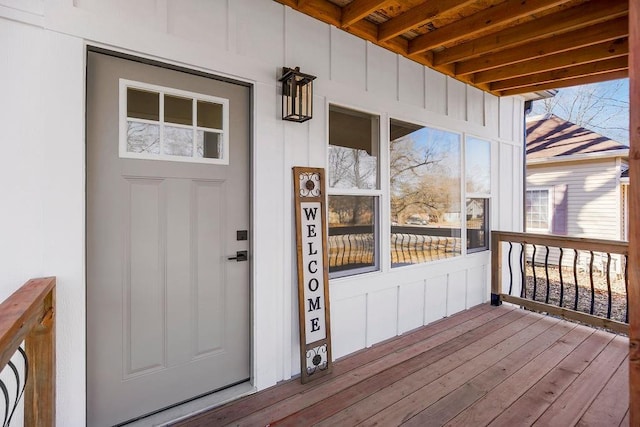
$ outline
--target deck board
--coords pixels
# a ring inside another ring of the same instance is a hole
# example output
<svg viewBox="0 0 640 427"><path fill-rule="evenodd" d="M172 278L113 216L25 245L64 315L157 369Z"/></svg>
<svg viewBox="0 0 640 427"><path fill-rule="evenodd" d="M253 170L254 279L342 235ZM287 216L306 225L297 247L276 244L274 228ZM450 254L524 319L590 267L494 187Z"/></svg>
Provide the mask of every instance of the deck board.
<svg viewBox="0 0 640 427"><path fill-rule="evenodd" d="M596 358L554 402L536 422L533 426L563 426L576 424L613 375L612 366L615 370L625 358L628 352L628 344L621 337L615 337Z"/></svg>
<svg viewBox="0 0 640 427"><path fill-rule="evenodd" d="M579 421L578 426L582 427L593 426L616 426L621 424L627 414L629 397L628 382L629 371L628 358L628 353L626 357L622 362L612 377L607 383L600 394L599 398L594 400L592 404ZM603 407L609 409L606 411L602 411Z"/></svg>
<svg viewBox="0 0 640 427"><path fill-rule="evenodd" d="M508 306L494 307L482 305L358 352L336 361L331 375L304 385L297 380L291 380L180 422L173 426L188 427L228 425L245 426L375 425L436 426L531 425L537 421L541 425L586 426L609 425L628 425L627 338Z"/></svg>
<svg viewBox="0 0 640 427"><path fill-rule="evenodd" d="M548 325L547 329L495 364L477 375L477 376L424 410L406 424L410 425L419 420L426 426L432 425L437 426L444 425L488 393L497 386L519 370L550 346L561 337L568 333L575 325L564 322L560 322L556 319L550 318L544 318L540 320Z"/></svg>
<svg viewBox="0 0 640 427"><path fill-rule="evenodd" d="M609 343L613 339L612 335L599 331L595 331L570 354L548 373L542 380L537 383L515 402L508 410L504 412L489 425L493 427L510 427L521 423L525 425L532 425L555 401L564 391L584 370Z"/></svg>

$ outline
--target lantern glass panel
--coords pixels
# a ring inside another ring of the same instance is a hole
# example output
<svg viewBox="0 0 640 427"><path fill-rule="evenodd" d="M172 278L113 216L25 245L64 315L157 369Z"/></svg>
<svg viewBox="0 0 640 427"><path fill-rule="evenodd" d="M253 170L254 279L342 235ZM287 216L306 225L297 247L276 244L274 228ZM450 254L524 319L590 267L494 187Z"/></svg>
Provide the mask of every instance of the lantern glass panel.
<svg viewBox="0 0 640 427"><path fill-rule="evenodd" d="M284 69L285 76L281 79L282 83L282 93L283 99L282 110L282 116L284 120L303 122L310 119L312 115L312 82L315 77L300 73L296 70Z"/></svg>

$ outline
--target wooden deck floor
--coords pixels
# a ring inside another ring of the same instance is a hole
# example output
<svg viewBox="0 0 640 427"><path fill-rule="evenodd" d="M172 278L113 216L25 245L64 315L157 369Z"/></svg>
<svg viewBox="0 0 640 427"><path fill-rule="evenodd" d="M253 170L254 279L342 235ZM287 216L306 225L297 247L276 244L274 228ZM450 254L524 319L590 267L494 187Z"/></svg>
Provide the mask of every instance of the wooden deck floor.
<svg viewBox="0 0 640 427"><path fill-rule="evenodd" d="M350 426L354 425L377 426L521 426L611 426L628 425L628 338L504 305L500 307L481 305L336 361L332 376L304 385L294 379L176 424L183 427L228 425L251 426Z"/></svg>

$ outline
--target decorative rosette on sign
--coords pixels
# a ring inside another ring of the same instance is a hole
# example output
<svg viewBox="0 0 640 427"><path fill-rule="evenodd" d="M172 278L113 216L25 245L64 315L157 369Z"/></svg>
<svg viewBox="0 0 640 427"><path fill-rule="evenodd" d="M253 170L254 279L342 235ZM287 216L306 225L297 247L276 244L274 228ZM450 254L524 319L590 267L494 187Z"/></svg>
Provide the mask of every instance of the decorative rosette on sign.
<svg viewBox="0 0 640 427"><path fill-rule="evenodd" d="M328 365L327 360L327 345L325 344L314 348L307 351L306 355L307 365L307 374L312 375L318 370L323 370L327 369Z"/></svg>
<svg viewBox="0 0 640 427"><path fill-rule="evenodd" d="M300 185L300 197L319 197L321 192L320 189L320 175L317 173L308 172L304 172L299 175Z"/></svg>

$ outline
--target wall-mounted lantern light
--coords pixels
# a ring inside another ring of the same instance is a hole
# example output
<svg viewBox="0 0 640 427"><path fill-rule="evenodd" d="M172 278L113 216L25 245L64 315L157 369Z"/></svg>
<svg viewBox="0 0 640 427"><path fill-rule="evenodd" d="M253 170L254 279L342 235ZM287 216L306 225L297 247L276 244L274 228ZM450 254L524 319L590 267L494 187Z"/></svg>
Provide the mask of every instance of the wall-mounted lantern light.
<svg viewBox="0 0 640 427"><path fill-rule="evenodd" d="M312 118L313 88L313 81L316 77L305 73L301 73L298 66L294 69L283 67L283 74L280 80L282 83L282 116L283 120L299 122L304 122Z"/></svg>

